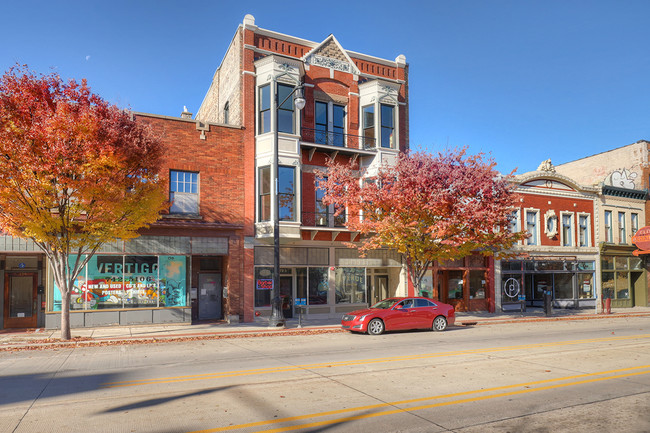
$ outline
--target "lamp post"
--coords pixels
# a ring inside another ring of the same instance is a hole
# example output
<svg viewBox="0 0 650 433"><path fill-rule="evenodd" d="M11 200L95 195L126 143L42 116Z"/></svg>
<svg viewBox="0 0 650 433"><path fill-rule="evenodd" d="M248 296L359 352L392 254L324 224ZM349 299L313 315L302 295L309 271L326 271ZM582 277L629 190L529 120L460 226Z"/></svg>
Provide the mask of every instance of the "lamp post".
<svg viewBox="0 0 650 433"><path fill-rule="evenodd" d="M273 113L275 114L274 137L274 152L273 173L274 184L273 205L274 261L273 283L271 297L271 304L272 308L271 315L269 319L269 327L285 327L285 319L282 309L282 301L280 295L280 263L279 208L279 135L278 126L279 108L295 94L294 105L297 110L302 110L306 102L302 95L303 85L299 82L285 99L278 103L278 82L275 80L275 94L273 100L274 104ZM294 123L295 128L295 118Z"/></svg>

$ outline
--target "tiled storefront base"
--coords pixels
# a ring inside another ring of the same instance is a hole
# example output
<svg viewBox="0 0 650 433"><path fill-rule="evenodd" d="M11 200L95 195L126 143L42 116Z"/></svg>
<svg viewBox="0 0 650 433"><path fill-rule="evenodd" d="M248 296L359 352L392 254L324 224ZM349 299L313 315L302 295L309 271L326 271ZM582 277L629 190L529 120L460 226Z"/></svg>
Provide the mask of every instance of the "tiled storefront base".
<svg viewBox="0 0 650 433"><path fill-rule="evenodd" d="M152 309L112 310L102 311L92 311L70 312L70 322L71 328L78 328L116 325L153 324L178 323L191 323L191 307L180 307L178 308ZM60 313L47 313L45 319L45 328L50 329L59 329L61 318Z"/></svg>

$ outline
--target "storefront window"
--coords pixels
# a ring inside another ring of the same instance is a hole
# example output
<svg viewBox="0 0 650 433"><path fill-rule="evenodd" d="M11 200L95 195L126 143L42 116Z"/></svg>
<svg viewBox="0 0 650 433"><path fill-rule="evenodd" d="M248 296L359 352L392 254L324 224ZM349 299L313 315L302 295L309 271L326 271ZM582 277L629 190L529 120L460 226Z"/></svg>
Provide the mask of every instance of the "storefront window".
<svg viewBox="0 0 650 433"><path fill-rule="evenodd" d="M271 294L273 286L273 268L269 267L257 267L255 270L255 307L267 307L271 305Z"/></svg>
<svg viewBox="0 0 650 433"><path fill-rule="evenodd" d="M329 288L328 273L327 267L309 267L309 305L316 305L327 304L327 300Z"/></svg>
<svg viewBox="0 0 650 433"><path fill-rule="evenodd" d="M336 269L336 303L365 303L366 301L365 268L340 267Z"/></svg>
<svg viewBox="0 0 650 433"><path fill-rule="evenodd" d="M567 273L555 273L554 276L554 283L555 295L556 299L574 299L572 279L573 281L573 274Z"/></svg>
<svg viewBox="0 0 650 433"><path fill-rule="evenodd" d="M431 270L427 270L420 283L420 289L419 296L421 296L429 298L433 298L433 274Z"/></svg>
<svg viewBox="0 0 650 433"><path fill-rule="evenodd" d="M470 299L484 299L486 296L486 280L484 271L477 271L471 270L469 274L470 291Z"/></svg>
<svg viewBox="0 0 650 433"><path fill-rule="evenodd" d="M518 297L521 293L522 287L522 275L518 274L503 274L502 279L502 302L507 303L518 302Z"/></svg>
<svg viewBox="0 0 650 433"><path fill-rule="evenodd" d="M447 299L463 299L463 271L449 271L448 282L448 295Z"/></svg>
<svg viewBox="0 0 650 433"><path fill-rule="evenodd" d="M593 274L589 273L578 273L578 297L582 299L594 298L593 287Z"/></svg>
<svg viewBox="0 0 650 433"><path fill-rule="evenodd" d="M78 277L72 290L71 309L84 310L102 309L186 306L186 256L132 256L110 255L94 255ZM59 290L55 283L53 311L61 311L61 299ZM74 263L76 256L70 256L70 264Z"/></svg>
<svg viewBox="0 0 650 433"><path fill-rule="evenodd" d="M627 270L628 266L627 257L615 257L615 269L618 270Z"/></svg>
<svg viewBox="0 0 650 433"><path fill-rule="evenodd" d="M637 257L630 257L629 260L629 266L631 270L643 270L643 262L641 258Z"/></svg>
<svg viewBox="0 0 650 433"><path fill-rule="evenodd" d="M603 270L613 270L614 268L614 257L608 256L603 256L601 260L601 266Z"/></svg>
<svg viewBox="0 0 650 433"><path fill-rule="evenodd" d="M630 299L629 286L629 272L616 272L616 283L615 287L616 289L616 299Z"/></svg>

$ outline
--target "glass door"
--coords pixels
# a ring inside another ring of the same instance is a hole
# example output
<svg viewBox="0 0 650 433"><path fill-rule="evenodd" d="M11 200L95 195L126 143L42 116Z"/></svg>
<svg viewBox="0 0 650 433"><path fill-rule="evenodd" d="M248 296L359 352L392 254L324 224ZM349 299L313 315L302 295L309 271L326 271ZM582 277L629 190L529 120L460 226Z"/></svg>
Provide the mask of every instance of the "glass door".
<svg viewBox="0 0 650 433"><path fill-rule="evenodd" d="M28 328L37 326L37 273L6 273L5 278L4 326L4 328Z"/></svg>
<svg viewBox="0 0 650 433"><path fill-rule="evenodd" d="M280 276L280 295L283 314L285 318L293 318L293 276Z"/></svg>

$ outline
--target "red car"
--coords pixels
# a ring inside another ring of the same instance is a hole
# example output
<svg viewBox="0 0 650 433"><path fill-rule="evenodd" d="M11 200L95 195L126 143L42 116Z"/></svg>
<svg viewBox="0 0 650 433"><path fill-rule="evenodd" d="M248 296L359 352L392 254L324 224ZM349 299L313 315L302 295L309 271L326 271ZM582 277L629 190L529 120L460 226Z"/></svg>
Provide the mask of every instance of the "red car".
<svg viewBox="0 0 650 433"><path fill-rule="evenodd" d="M414 329L432 329L436 331L442 331L455 323L455 311L453 306L437 301L422 297L396 297L382 300L369 308L348 313L342 317L342 326L345 330L367 333L373 335L378 335L386 331Z"/></svg>

